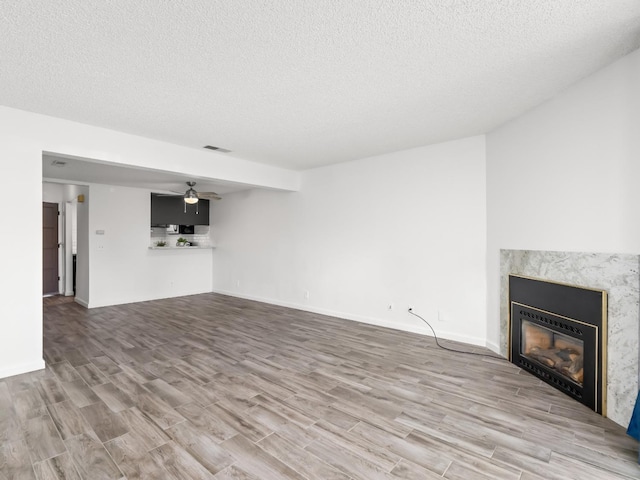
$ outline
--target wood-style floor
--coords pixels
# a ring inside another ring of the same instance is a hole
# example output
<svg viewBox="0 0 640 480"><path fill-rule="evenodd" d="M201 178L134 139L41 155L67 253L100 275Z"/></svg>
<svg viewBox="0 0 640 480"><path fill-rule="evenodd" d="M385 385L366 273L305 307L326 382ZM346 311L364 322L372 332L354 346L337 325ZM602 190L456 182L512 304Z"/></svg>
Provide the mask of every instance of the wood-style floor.
<svg viewBox="0 0 640 480"><path fill-rule="evenodd" d="M43 307L55 306L66 303L73 302L75 298L74 296L67 296L58 294L56 295L47 296L43 297Z"/></svg>
<svg viewBox="0 0 640 480"><path fill-rule="evenodd" d="M88 310L70 302L44 308L46 370L0 380L0 478L5 479L305 479L511 479L640 479L637 457L638 443L626 435L623 428L589 410L505 361L452 353L435 347L432 338L214 294L201 295Z"/></svg>

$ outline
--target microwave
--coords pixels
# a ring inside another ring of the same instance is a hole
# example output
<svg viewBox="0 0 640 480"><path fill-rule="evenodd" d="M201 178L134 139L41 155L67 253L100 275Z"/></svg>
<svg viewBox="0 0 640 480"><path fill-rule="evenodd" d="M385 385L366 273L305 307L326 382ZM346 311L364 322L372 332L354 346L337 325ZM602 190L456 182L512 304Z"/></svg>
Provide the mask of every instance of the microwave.
<svg viewBox="0 0 640 480"><path fill-rule="evenodd" d="M195 232L195 230L194 225L179 225L179 233L182 234L194 234Z"/></svg>

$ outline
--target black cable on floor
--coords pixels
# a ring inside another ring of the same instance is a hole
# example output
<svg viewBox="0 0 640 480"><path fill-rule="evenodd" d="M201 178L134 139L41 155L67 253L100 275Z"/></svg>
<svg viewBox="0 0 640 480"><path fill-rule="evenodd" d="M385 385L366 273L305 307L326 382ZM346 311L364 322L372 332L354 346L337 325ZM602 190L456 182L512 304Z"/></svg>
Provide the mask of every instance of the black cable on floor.
<svg viewBox="0 0 640 480"><path fill-rule="evenodd" d="M486 354L459 350L449 348L441 345L438 340L436 333L432 326L424 318L417 314L413 312L411 308L407 311L411 314L415 316L427 324L433 333L436 345L442 349L453 352L471 355L482 356L502 360L507 360L506 358L493 355Z"/></svg>

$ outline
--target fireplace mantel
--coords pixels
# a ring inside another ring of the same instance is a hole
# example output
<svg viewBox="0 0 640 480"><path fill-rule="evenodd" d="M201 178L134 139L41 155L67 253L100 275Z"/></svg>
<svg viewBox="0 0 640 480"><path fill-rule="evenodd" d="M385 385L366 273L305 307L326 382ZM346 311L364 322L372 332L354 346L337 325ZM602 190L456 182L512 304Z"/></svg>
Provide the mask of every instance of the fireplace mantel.
<svg viewBox="0 0 640 480"><path fill-rule="evenodd" d="M608 291L608 347L606 396L607 400L607 416L617 423L624 426L628 424L638 390L640 335L640 257L636 255L522 250L501 250L501 313L500 317L501 333L500 350L507 357L508 341L509 315L508 278L509 274L531 277Z"/></svg>

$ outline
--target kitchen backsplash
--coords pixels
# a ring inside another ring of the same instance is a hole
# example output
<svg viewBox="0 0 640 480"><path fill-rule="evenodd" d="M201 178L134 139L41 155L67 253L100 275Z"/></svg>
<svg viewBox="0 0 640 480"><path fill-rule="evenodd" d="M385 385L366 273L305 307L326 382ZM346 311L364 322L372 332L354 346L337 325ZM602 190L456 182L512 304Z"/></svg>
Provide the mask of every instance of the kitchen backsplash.
<svg viewBox="0 0 640 480"><path fill-rule="evenodd" d="M169 247L176 246L176 242L178 238L183 237L189 242L197 246L204 247L208 247L212 246L209 226L205 226L195 225L195 234L168 234L165 228L156 227L151 228L150 241L150 246L155 246L157 241L165 241Z"/></svg>

